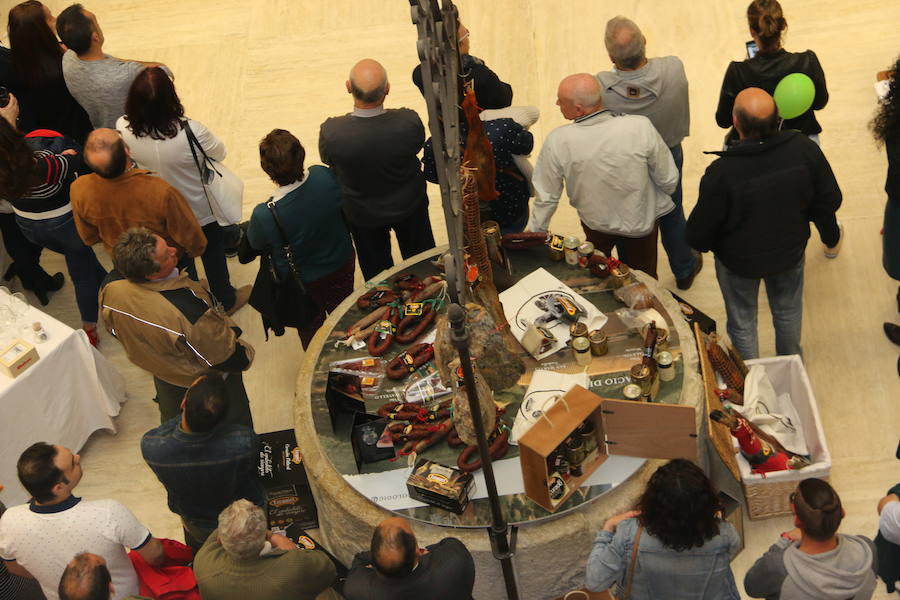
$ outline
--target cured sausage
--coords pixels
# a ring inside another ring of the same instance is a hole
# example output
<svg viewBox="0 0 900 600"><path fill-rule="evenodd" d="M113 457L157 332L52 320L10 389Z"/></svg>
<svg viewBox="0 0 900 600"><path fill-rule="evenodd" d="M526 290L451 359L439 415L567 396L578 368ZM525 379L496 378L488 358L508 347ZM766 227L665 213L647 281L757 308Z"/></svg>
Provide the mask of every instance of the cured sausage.
<svg viewBox="0 0 900 600"><path fill-rule="evenodd" d="M414 341L431 326L435 319L437 314L432 305L428 304L423 309L421 314L417 315L411 315L403 317L398 324L395 337L398 342L404 344L412 343Z"/></svg>
<svg viewBox="0 0 900 600"><path fill-rule="evenodd" d="M409 348L390 361L386 369L386 376L393 380L399 380L404 378L424 364L431 360L434 355L434 350L432 344L428 343L421 343ZM397 338L400 342L400 327L398 327L398 333Z"/></svg>
<svg viewBox="0 0 900 600"><path fill-rule="evenodd" d="M457 461L457 465L460 470L464 472L474 472L481 468L481 462L480 458L476 458L473 462L468 462L474 453L476 456L478 452L478 446L467 446L460 454ZM489 447L489 454L493 460L497 460L505 456L509 446L508 440L509 436L509 429L503 428L502 434L495 436Z"/></svg>
<svg viewBox="0 0 900 600"><path fill-rule="evenodd" d="M373 356L381 356L386 353L389 348L392 344L396 333L396 327L399 321L399 311L394 305L388 308L388 315L376 324L375 328L370 335L367 344L368 353Z"/></svg>

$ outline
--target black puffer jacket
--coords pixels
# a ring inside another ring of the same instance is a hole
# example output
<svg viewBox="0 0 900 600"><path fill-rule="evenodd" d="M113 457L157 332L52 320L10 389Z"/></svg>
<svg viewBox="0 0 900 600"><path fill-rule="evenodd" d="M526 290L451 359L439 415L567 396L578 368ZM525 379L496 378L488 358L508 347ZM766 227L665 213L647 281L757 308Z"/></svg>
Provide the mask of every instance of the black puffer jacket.
<svg viewBox="0 0 900 600"><path fill-rule="evenodd" d="M686 234L689 245L700 252L711 251L732 271L744 277L759 278L777 274L795 266L803 256L810 233L809 222L815 223L825 243L837 243L837 234L834 214L841 205L842 195L831 168L817 144L797 131L783 131L769 138L742 143L723 152L710 152L720 156L707 169L701 181L698 201L688 220Z"/></svg>
<svg viewBox="0 0 900 600"><path fill-rule="evenodd" d="M807 135L818 134L822 129L815 117L814 111L824 108L829 100L824 73L816 55L811 49L796 54L780 49L772 53L758 53L754 58L729 64L722 85L718 107L716 113L716 120L719 126L725 128L732 126L732 113L735 97L741 91L749 87L758 87L773 95L777 84L787 75L794 73L803 73L811 78L815 87L815 96L811 108L798 117L784 121L783 129L795 129Z"/></svg>

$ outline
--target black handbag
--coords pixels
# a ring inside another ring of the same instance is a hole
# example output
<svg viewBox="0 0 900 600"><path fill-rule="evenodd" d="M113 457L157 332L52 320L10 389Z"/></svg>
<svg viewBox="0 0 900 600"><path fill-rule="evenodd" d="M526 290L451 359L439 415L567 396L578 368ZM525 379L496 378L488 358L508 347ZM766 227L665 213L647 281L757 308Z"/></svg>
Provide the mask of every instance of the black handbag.
<svg viewBox="0 0 900 600"><path fill-rule="evenodd" d="M248 303L261 313L267 336L269 327L277 337L283 335L285 327L294 327L301 330L306 328L321 315L322 309L308 292L302 281L292 247L275 208L275 202L269 199L267 206L271 212L277 229L281 238L281 246L288 264L288 273L283 277L276 268L270 251L261 256L260 266Z"/></svg>

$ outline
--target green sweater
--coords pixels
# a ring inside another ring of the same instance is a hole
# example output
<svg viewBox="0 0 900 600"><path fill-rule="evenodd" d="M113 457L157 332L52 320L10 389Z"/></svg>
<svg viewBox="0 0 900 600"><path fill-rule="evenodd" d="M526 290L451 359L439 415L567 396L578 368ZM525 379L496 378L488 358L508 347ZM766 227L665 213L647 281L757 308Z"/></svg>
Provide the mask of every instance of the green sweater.
<svg viewBox="0 0 900 600"><path fill-rule="evenodd" d="M304 283L313 282L334 272L350 258L352 251L352 244L341 214L341 190L330 169L320 165L309 167L308 174L301 184L275 203L275 208L288 236ZM288 266L282 250L282 241L270 210L263 201L254 208L247 232L248 241L253 248L262 252L272 252L276 268L283 274L287 273Z"/></svg>
<svg viewBox="0 0 900 600"><path fill-rule="evenodd" d="M217 538L217 531L213 531L196 555L193 568L203 600L312 600L334 582L336 575L335 567L327 555L318 550L274 550L269 554L244 561L235 560L226 552Z"/></svg>

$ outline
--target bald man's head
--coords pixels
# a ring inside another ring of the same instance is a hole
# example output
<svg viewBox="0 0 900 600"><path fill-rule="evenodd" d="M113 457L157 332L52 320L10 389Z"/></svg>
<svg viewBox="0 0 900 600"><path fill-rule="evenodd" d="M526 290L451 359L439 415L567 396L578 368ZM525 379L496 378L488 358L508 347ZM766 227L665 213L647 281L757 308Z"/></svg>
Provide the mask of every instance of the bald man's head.
<svg viewBox="0 0 900 600"><path fill-rule="evenodd" d="M91 132L86 141L84 149L84 159L94 172L104 178L111 179L119 176L125 172L128 162L128 152L123 140L116 130L105 128L99 128Z"/></svg>
<svg viewBox="0 0 900 600"><path fill-rule="evenodd" d="M600 85L595 76L587 73L581 73L568 76L562 80L559 86L557 104L566 119L573 120L579 117L593 113L603 108L601 90Z"/></svg>
<svg viewBox="0 0 900 600"><path fill-rule="evenodd" d="M77 555L68 564L61 578L58 589L60 600L109 600L113 591L110 574L104 558L94 554L84 552Z"/></svg>
<svg viewBox="0 0 900 600"><path fill-rule="evenodd" d="M416 564L418 557L417 541L407 520L400 517L394 517L383 520L376 528L371 543L371 552L373 564L378 572L389 578L402 578L411 573Z"/></svg>
<svg viewBox="0 0 900 600"><path fill-rule="evenodd" d="M736 96L733 111L733 123L741 139L753 139L769 137L778 130L778 117L775 102L769 94L760 88L746 88Z"/></svg>
<svg viewBox="0 0 900 600"><path fill-rule="evenodd" d="M348 91L352 94L358 107L373 107L382 103L390 88L386 71L382 65L373 59L362 59L351 69L348 81L346 83Z"/></svg>

